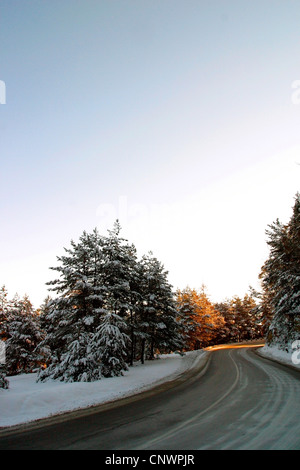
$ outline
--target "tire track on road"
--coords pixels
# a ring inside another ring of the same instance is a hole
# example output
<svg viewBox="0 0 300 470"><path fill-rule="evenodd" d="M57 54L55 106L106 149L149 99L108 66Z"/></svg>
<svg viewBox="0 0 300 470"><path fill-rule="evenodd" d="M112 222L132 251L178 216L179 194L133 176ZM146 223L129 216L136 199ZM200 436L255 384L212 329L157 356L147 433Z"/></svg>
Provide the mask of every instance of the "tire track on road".
<svg viewBox="0 0 300 470"><path fill-rule="evenodd" d="M289 372L277 367L275 363L267 363L258 356L250 355L248 350L246 350L241 353L244 359L263 371L267 375L268 391L265 403L261 406L256 408L255 413L250 409L250 415L252 420L256 420L257 424L250 435L249 432L247 436L247 442L240 446L239 449L289 449L300 448L300 407L299 403L300 389L300 381L295 379Z"/></svg>
<svg viewBox="0 0 300 470"><path fill-rule="evenodd" d="M204 415L210 412L229 396L237 385L239 381L240 375L239 368L236 362L232 356L233 350L229 351L229 356L234 365L236 374L233 382L224 394L203 410L196 414L192 417L182 422L170 430L153 439L150 440L142 446L136 448L136 450L141 450L148 449L154 445L163 441L172 437L183 430L189 428Z"/></svg>

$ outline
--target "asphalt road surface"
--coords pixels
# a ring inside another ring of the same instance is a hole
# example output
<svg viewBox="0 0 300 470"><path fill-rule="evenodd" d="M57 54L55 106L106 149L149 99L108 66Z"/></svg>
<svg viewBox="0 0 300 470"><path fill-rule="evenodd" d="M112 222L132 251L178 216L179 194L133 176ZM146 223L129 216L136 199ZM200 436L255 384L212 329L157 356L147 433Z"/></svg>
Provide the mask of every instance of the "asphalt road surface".
<svg viewBox="0 0 300 470"><path fill-rule="evenodd" d="M28 429L0 436L0 450L21 449L65 449L146 450L251 449L300 450L300 373L289 368L260 357L253 348L223 348L211 352L205 370L195 370L183 380L178 380L159 389L142 394L139 398L122 400L112 409L95 408L87 413L70 414L67 420L56 422L34 429Z"/></svg>

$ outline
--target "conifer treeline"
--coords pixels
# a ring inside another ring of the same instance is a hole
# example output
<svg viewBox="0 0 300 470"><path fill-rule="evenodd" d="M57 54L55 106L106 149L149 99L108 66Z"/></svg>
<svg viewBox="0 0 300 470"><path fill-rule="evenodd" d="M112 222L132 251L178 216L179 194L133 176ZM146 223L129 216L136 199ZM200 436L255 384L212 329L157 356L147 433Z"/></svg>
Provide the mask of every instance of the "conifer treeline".
<svg viewBox="0 0 300 470"><path fill-rule="evenodd" d="M260 275L262 287L262 291L259 295L260 299L260 307L261 311L270 315L272 319L267 332L266 341L268 345L277 347L290 353L292 352L292 343L300 339L300 193L296 194L291 218L288 223L284 224L277 219L273 224L269 225L266 233L268 237L268 243L270 250L269 256L262 268Z"/></svg>
<svg viewBox="0 0 300 470"><path fill-rule="evenodd" d="M250 340L266 336L267 344L276 344L283 349L290 350L292 340L299 339L300 325L300 195L296 194L292 217L287 225L283 225L277 219L266 232L271 252L263 267L260 275L262 286L262 292L252 291L242 299L235 297L216 304L210 301L203 286L199 291L188 287L174 293L162 264L150 253L138 259L135 246L120 236L120 226L117 221L107 236L101 236L96 229L91 234L84 232L77 243L71 240L71 247L65 250L64 256L58 257L59 266L51 268L60 275L48 284L55 297L48 297L39 310L34 310L29 298L8 300L5 288L0 290L0 340L5 342L6 356L5 364L0 362L0 388L8 387L7 376L39 370L38 380L52 378L67 381L92 381L105 377L118 376L137 360L153 359L155 354L178 350L184 351L206 347L215 344Z"/></svg>
<svg viewBox="0 0 300 470"><path fill-rule="evenodd" d="M51 378L67 381L92 381L100 378L119 375L138 359L144 362L145 357L152 359L157 351L164 352L183 348L182 326L177 319L177 311L174 296L163 265L150 253L138 260L135 247L120 236L120 224L116 222L112 230L108 231L108 236L101 236L96 229L91 233L84 232L77 243L71 240L71 247L65 250L65 254L58 258L59 266L51 268L59 274L58 278L48 283L50 290L56 293L55 299L49 298L41 308L38 314L31 312L30 319L34 318L37 329L43 333L37 345L32 343L39 365L47 365L39 371L39 381ZM20 339L25 333L12 332L12 307L3 294L3 306L0 319L2 339L6 341L7 358L6 365L8 376L13 372L27 372L33 368L31 362L24 363L19 361L11 370L12 337ZM21 310L20 316L24 328L27 323Z"/></svg>
<svg viewBox="0 0 300 470"><path fill-rule="evenodd" d="M12 300L8 300L7 292L4 285L0 291L0 336L1 346L4 344L3 359L0 363L0 388L8 388L8 382L5 375L13 375L24 372L30 372L38 366L42 358L39 355L37 348L43 337L43 333L40 326L38 313L34 309L27 295L22 300L16 295Z"/></svg>
<svg viewBox="0 0 300 470"><path fill-rule="evenodd" d="M174 293L167 277L168 273L160 262L150 253L138 259L135 246L120 236L120 226L117 221L106 237L100 235L96 229L91 233L84 232L77 243L71 241L70 246L58 260L60 265L51 269L60 274L56 279L48 283L50 291L55 292L55 298L47 298L39 310L34 311L28 298L7 301L7 292L2 287L0 316L1 339L6 341L7 358L6 365L7 375L32 371L39 367L39 381L50 378L68 381L93 381L101 378L119 375L137 360L153 359L155 354L178 350L185 351L204 347L217 342L239 339L235 334L236 324L246 322L244 316L250 315L250 310L237 310L231 301L228 312L223 304L221 313L210 301L203 287L199 292L190 288ZM251 312L252 322L245 337L252 338L256 319Z"/></svg>

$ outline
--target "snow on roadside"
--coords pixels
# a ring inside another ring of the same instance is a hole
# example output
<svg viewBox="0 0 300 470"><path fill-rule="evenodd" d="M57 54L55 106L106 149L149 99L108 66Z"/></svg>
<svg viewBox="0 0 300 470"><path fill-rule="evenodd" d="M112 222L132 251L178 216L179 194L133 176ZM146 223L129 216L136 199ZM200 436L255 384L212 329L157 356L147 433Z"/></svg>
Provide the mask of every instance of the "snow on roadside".
<svg viewBox="0 0 300 470"><path fill-rule="evenodd" d="M257 350L259 354L267 358L275 360L284 364L292 366L300 371L300 351L295 349L293 352L287 352L280 349L275 346L269 346L265 345L264 347L260 348Z"/></svg>
<svg viewBox="0 0 300 470"><path fill-rule="evenodd" d="M204 351L192 351L183 356L175 354L162 355L158 360L146 361L144 365L136 364L124 373L123 377L106 378L96 382L86 383L67 383L50 380L44 383L36 382L36 374L25 374L17 376L9 377L9 390L0 390L0 428L24 423L61 413L107 402L135 394L148 389L163 382L171 380L191 368L208 353Z"/></svg>

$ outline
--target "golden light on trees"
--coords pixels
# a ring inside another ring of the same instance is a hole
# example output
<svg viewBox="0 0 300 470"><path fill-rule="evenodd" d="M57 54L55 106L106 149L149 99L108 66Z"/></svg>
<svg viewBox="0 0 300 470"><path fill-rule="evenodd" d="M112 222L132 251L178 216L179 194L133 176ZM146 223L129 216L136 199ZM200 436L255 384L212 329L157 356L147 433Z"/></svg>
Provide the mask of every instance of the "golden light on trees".
<svg viewBox="0 0 300 470"><path fill-rule="evenodd" d="M183 333L186 338L187 349L198 349L206 346L217 337L225 322L221 314L216 310L214 306L210 301L205 291L205 285L199 291L187 287L186 289L177 291L177 299L176 297L181 324L182 322Z"/></svg>

